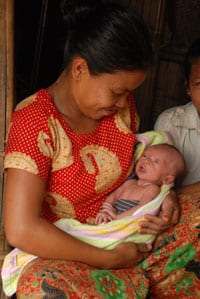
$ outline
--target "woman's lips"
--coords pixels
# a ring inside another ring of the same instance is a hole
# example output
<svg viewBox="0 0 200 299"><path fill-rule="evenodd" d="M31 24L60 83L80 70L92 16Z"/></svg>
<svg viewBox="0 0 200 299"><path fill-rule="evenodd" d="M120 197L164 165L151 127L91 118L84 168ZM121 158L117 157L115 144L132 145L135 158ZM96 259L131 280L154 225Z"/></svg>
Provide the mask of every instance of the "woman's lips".
<svg viewBox="0 0 200 299"><path fill-rule="evenodd" d="M106 116L111 115L117 112L119 110L115 108L111 108L113 109L107 109L105 110L105 114Z"/></svg>

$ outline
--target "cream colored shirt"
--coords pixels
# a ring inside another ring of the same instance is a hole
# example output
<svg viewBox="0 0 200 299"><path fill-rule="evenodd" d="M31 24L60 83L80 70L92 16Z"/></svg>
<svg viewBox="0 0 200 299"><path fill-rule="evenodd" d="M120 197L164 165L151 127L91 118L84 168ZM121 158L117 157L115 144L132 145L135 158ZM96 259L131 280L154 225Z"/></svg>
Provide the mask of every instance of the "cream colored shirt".
<svg viewBox="0 0 200 299"><path fill-rule="evenodd" d="M168 131L171 135L173 139L175 146L183 153L186 163L187 173L182 185L186 185L200 181L200 118L198 113L195 107L191 101L185 105L171 108L161 113L156 122L154 128L156 130L161 130Z"/></svg>

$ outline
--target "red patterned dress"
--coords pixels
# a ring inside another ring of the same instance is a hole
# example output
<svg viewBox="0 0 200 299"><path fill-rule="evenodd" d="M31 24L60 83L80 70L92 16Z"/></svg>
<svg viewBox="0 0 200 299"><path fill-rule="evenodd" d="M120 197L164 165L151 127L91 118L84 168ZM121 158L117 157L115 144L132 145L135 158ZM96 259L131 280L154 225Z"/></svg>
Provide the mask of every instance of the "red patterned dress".
<svg viewBox="0 0 200 299"><path fill-rule="evenodd" d="M42 214L49 221L53 222L61 218L74 218L82 222L89 222L95 217L107 194L125 180L129 173L132 160L135 142L136 118L133 101L127 101L127 107L113 116L107 117L103 119L98 127L92 133L86 134L74 134L54 105L50 95L47 91L43 89L21 102L17 107L13 116L6 149L5 168L13 167L25 170L37 175L44 181L47 186L47 192L44 200ZM130 109L133 113L133 117L131 122L131 118Z"/></svg>

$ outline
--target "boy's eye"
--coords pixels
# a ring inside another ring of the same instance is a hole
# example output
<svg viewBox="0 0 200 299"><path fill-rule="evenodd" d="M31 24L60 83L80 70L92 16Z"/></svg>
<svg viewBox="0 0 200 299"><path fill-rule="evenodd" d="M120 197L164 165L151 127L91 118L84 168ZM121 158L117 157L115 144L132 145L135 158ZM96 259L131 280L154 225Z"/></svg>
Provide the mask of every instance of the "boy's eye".
<svg viewBox="0 0 200 299"><path fill-rule="evenodd" d="M200 81L195 81L197 82L193 82L193 86L200 86Z"/></svg>

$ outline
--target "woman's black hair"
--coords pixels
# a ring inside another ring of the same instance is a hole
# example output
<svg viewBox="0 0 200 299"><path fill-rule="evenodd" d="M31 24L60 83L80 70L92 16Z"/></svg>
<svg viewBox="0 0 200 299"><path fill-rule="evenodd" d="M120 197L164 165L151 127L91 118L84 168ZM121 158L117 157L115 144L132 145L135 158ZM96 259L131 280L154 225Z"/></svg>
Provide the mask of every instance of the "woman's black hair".
<svg viewBox="0 0 200 299"><path fill-rule="evenodd" d="M76 56L80 56L86 60L91 74L96 75L102 73L112 73L118 70L127 70L146 69L152 64L153 56L151 41L151 37L147 27L142 18L132 9L113 2L108 0L63 0L61 4L61 8L67 31L64 53L64 67L67 68L72 60Z"/></svg>
<svg viewBox="0 0 200 299"><path fill-rule="evenodd" d="M196 40L195 40L188 49L188 50L185 57L184 64L184 72L187 88L189 83L189 78L191 70L191 67L194 62L197 58L200 58L200 38Z"/></svg>

